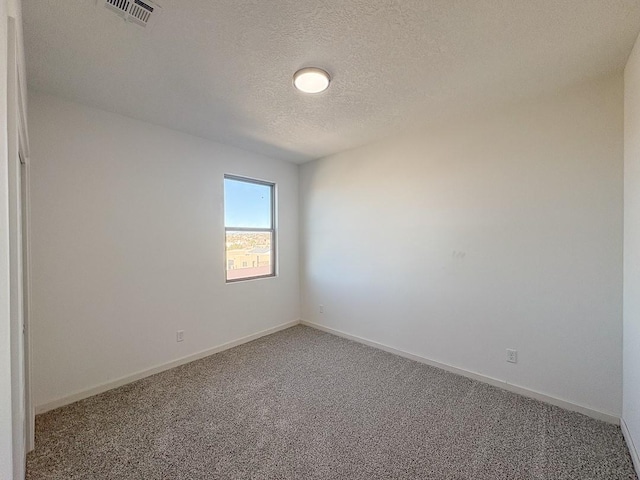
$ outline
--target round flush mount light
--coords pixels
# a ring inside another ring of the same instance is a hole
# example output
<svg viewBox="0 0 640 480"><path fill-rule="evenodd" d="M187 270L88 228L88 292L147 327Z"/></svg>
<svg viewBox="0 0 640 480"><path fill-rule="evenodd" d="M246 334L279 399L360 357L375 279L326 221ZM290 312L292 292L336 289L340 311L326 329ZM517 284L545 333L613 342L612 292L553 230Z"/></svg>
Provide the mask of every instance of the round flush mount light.
<svg viewBox="0 0 640 480"><path fill-rule="evenodd" d="M299 70L294 74L293 79L294 86L300 91L306 93L315 94L323 92L329 87L330 81L330 77L328 73L320 68L312 67L308 67Z"/></svg>

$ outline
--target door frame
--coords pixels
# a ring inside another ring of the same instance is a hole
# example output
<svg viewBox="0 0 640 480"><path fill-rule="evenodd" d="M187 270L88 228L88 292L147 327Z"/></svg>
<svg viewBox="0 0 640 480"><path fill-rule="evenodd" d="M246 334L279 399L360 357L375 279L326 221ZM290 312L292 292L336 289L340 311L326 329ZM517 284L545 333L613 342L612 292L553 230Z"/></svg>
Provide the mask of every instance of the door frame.
<svg viewBox="0 0 640 480"><path fill-rule="evenodd" d="M29 242L30 234L30 189L29 146L27 124L26 88L20 11L17 7L8 12L7 112L10 212L10 264L12 268L11 280L13 284L11 296L12 305L11 324L13 352L11 357L13 386L18 388L11 394L15 397L12 403L12 416L17 416L14 426L14 449L14 475L24 475L26 466L25 464L26 454L34 448L35 438L35 417L32 398L31 379L31 331L30 324L31 302L30 267L31 263Z"/></svg>

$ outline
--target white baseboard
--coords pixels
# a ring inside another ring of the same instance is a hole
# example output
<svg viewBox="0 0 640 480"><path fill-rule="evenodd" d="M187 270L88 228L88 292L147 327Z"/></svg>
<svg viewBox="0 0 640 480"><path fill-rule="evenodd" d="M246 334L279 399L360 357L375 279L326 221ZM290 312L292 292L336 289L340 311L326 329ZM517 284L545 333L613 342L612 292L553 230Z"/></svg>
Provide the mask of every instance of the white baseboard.
<svg viewBox="0 0 640 480"><path fill-rule="evenodd" d="M254 340L267 335L286 329L299 324L300 320L294 320L241 338L218 346L183 357L170 362L137 372L99 385L40 405L36 405L35 410L35 414L40 414L110 390L133 382L141 379L206 357Z"/></svg>
<svg viewBox="0 0 640 480"><path fill-rule="evenodd" d="M586 415L595 419L618 425L620 424L620 418L615 415L602 412L564 400L560 399L523 387L511 384L501 380L478 373L455 367L413 354L370 340L335 329L318 324L310 321L302 320L301 324L354 341L431 366L497 387L531 398L563 408L567 410L574 411Z"/></svg>
<svg viewBox="0 0 640 480"><path fill-rule="evenodd" d="M621 430L628 447L636 473L640 476L640 454L636 448L632 438L625 421L623 416L621 419Z"/></svg>
<svg viewBox="0 0 640 480"><path fill-rule="evenodd" d="M596 419L621 426L630 450L636 470L640 471L637 451L633 445L631 438L625 424L615 415L602 412L522 387L488 376L455 367L400 350L392 347L335 329L312 322L294 320L241 338L152 368L137 372L61 398L36 406L35 413L40 414L110 390L175 367L189 363L288 328L301 324L367 345L390 353L457 374L531 398L583 414Z"/></svg>

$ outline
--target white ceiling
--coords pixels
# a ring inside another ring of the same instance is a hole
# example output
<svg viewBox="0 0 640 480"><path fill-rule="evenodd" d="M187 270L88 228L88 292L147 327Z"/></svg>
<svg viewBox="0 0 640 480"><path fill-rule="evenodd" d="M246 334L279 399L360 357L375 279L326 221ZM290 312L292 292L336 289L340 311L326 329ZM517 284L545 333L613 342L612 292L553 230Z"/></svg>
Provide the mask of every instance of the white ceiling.
<svg viewBox="0 0 640 480"><path fill-rule="evenodd" d="M104 7L97 8L94 0L23 0L23 7L28 83L35 88L97 107L275 157L301 162L357 146L379 137L417 118L427 123L447 113L533 95L622 69L640 28L640 0L168 0L158 0L164 11L151 31L124 22ZM292 74L302 66L319 66L331 72L334 81L328 91L318 96L304 96L292 88Z"/></svg>

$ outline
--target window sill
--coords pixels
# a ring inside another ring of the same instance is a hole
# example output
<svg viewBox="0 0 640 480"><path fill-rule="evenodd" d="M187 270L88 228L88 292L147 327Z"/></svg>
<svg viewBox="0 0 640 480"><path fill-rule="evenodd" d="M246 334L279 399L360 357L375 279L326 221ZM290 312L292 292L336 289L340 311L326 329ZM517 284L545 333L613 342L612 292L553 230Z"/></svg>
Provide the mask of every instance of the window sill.
<svg viewBox="0 0 640 480"><path fill-rule="evenodd" d="M272 274L268 275L265 275L252 277L235 279L230 279L232 280L225 279L225 283L228 284L235 284L249 281L258 280L277 278L277 274Z"/></svg>

